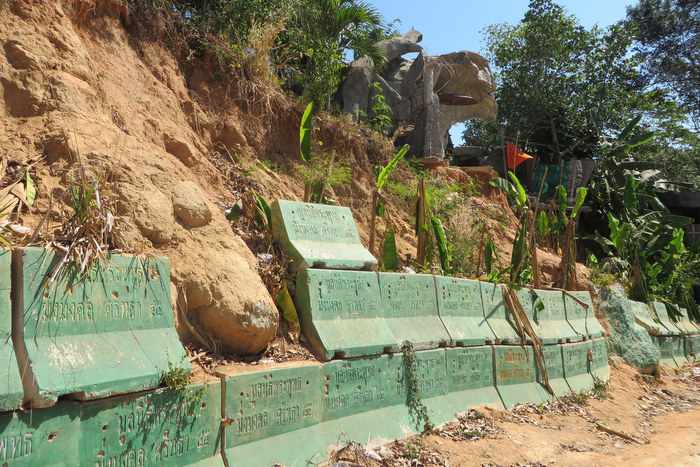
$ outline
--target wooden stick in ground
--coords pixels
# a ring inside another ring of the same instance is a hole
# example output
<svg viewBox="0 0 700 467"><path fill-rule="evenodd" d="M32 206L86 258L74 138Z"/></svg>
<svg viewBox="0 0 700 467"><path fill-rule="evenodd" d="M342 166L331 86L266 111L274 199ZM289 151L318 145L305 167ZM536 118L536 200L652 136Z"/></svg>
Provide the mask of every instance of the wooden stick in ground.
<svg viewBox="0 0 700 467"><path fill-rule="evenodd" d="M531 255L533 276L533 284L535 288L541 288L541 280L539 272L539 268L537 248L538 246L536 226L537 218L539 214L540 201L543 193L544 184L548 174L549 167L545 166L543 175L535 202L535 207L530 224L531 232L531 246L532 251Z"/></svg>
<svg viewBox="0 0 700 467"><path fill-rule="evenodd" d="M424 266L426 254L426 240L425 227L426 217L425 215L426 211L425 206L426 200L424 199L425 191L424 177L419 177L418 182L417 211L416 221L417 239L417 261L421 268Z"/></svg>
<svg viewBox="0 0 700 467"><path fill-rule="evenodd" d="M624 432L616 430L604 425L599 422L594 422L597 429L604 432L624 439L634 443L642 445L645 444L649 444L649 442L645 440L641 440L634 436Z"/></svg>
<svg viewBox="0 0 700 467"><path fill-rule="evenodd" d="M535 222L535 217L533 211L528 211L529 233L529 238L528 245L531 251L530 259L531 261L531 266L533 277L533 286L540 289L541 285L537 245Z"/></svg>
<svg viewBox="0 0 700 467"><path fill-rule="evenodd" d="M543 350L541 341L534 331L527 315L522 307L518 298L514 291L509 287L504 286L505 296L508 306L512 313L524 346L528 338L532 343L536 364L542 380L541 383L550 394L554 396L554 391L550 384L544 358Z"/></svg>
<svg viewBox="0 0 700 467"><path fill-rule="evenodd" d="M560 266L562 277L561 284L563 289L577 289L576 264L576 255L575 232L576 219L570 219L565 231L564 238L563 252Z"/></svg>
<svg viewBox="0 0 700 467"><path fill-rule="evenodd" d="M372 254L376 254L375 253L376 223L377 211L378 207L379 195L376 187L372 194L372 198L371 207L372 210L371 214L370 229L369 246L369 250Z"/></svg>

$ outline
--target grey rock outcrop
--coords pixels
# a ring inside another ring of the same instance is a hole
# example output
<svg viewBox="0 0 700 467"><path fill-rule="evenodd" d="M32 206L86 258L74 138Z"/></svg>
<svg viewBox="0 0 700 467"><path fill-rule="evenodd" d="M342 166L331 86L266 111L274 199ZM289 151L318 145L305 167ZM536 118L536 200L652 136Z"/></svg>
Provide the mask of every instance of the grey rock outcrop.
<svg viewBox="0 0 700 467"><path fill-rule="evenodd" d="M618 286L602 289L600 308L607 318L611 328L610 342L615 352L619 354L625 361L644 372L651 373L655 372L660 358L659 349L655 346L646 330L637 324L632 309L630 301L626 296L623 289Z"/></svg>
<svg viewBox="0 0 700 467"><path fill-rule="evenodd" d="M443 157L450 127L456 123L472 119L494 120L498 109L493 94L495 88L493 77L487 60L474 52L462 51L436 56L427 55L420 45L422 34L413 29L402 36L385 40L376 44L378 49L383 52L387 61L381 69L377 70L369 58L363 57L353 62L342 89L343 105L345 112L358 115L371 113L372 94L369 88L372 83L379 82L387 102L391 108L396 125L405 123L414 130L406 138L415 155ZM419 53L413 61L403 56L410 53Z"/></svg>
<svg viewBox="0 0 700 467"><path fill-rule="evenodd" d="M384 40L379 42L375 45L386 59L389 62L399 58L406 54L416 52L422 52L422 48L419 44L423 38L422 34L414 29L409 30L404 36Z"/></svg>

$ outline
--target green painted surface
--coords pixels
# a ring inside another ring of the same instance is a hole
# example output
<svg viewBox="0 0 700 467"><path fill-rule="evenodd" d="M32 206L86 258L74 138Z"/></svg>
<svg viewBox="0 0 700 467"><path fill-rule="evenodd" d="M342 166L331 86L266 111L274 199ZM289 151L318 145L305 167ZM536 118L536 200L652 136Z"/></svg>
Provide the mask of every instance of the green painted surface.
<svg viewBox="0 0 700 467"><path fill-rule="evenodd" d="M518 298L536 334L545 345L567 342L573 342L583 340L585 336L576 332L566 319L563 295L562 291L555 291L521 288L517 293Z"/></svg>
<svg viewBox="0 0 700 467"><path fill-rule="evenodd" d="M270 437L242 445L227 448L225 452L230 467L270 467L279 465L286 467L308 467L317 465L328 459L330 445L339 445L345 441L351 441L342 434L333 439L319 425L315 425L279 435Z"/></svg>
<svg viewBox="0 0 700 467"><path fill-rule="evenodd" d="M496 337L497 341L501 343L514 344L521 341L511 321L510 314L504 302L502 285L485 282L480 282L482 300L485 317L489 326Z"/></svg>
<svg viewBox="0 0 700 467"><path fill-rule="evenodd" d="M419 397L423 399L428 409L431 421L435 424L443 423L452 418L451 409L445 406L443 398L448 392L447 368L445 350L441 349L415 352L416 359L415 366ZM407 378L406 365L402 354L393 354L388 361L389 369L394 373L391 379L394 384L395 391L391 397L405 404L408 399L408 388L411 381ZM414 424L412 428L419 430L422 426Z"/></svg>
<svg viewBox="0 0 700 467"><path fill-rule="evenodd" d="M273 239L292 257L294 269L302 269L308 267L322 269L339 269L366 270L373 269L377 264L376 258L362 245L358 231L350 209L343 207L279 200L272 205L272 223Z"/></svg>
<svg viewBox="0 0 700 467"><path fill-rule="evenodd" d="M509 409L518 404L531 402L537 404L548 401L550 397L543 387L537 382L533 349L529 346L522 347L518 346L495 346L494 350L496 387L505 407Z"/></svg>
<svg viewBox="0 0 700 467"><path fill-rule="evenodd" d="M582 335L592 338L602 337L604 333L603 329L595 314L592 298L588 291L568 291L564 293L565 315L567 320L576 333ZM585 307L577 301L581 302L588 306Z"/></svg>
<svg viewBox="0 0 700 467"><path fill-rule="evenodd" d="M478 281L440 276L435 276L435 284L437 289L438 307L440 317L448 331L455 345L464 346L475 346L493 342L495 337L485 318L481 295L480 285Z"/></svg>
<svg viewBox="0 0 700 467"><path fill-rule="evenodd" d="M11 338L12 316L11 289L11 252L0 248L0 411L7 411L19 408L23 399L23 388Z"/></svg>
<svg viewBox="0 0 700 467"><path fill-rule="evenodd" d="M562 350L564 369L564 375L571 389L576 392L591 391L594 386L594 381L591 373L592 355L593 348L591 340L585 342L566 344L562 345Z"/></svg>
<svg viewBox="0 0 700 467"><path fill-rule="evenodd" d="M220 451L221 385L217 382L201 385L192 385L181 391L163 389L151 392L111 398L81 404L81 436L80 443L81 465L110 466L189 466L193 465L224 466Z"/></svg>
<svg viewBox="0 0 700 467"><path fill-rule="evenodd" d="M591 372L592 375L602 381L607 382L610 377L610 370L608 358L608 346L606 338L600 338L592 340L592 349Z"/></svg>
<svg viewBox="0 0 700 467"><path fill-rule="evenodd" d="M689 357L693 357L695 361L700 360L700 335L694 335L686 337L686 352Z"/></svg>
<svg viewBox="0 0 700 467"><path fill-rule="evenodd" d="M79 451L80 436L85 434L81 429L80 416L80 407L76 402L65 401L52 408L31 410L26 412L8 412L0 414L0 463L5 466L28 466L71 467L81 465L95 465L103 467L99 464L86 464L81 462Z"/></svg>
<svg viewBox="0 0 700 467"><path fill-rule="evenodd" d="M335 361L324 364L321 370L324 388L323 393L323 406L322 421L328 421L386 407L392 405L401 404L405 401L396 390L395 373L389 366L389 356L384 355L379 357L350 360Z"/></svg>
<svg viewBox="0 0 700 467"><path fill-rule="evenodd" d="M661 355L659 363L673 368L680 367L679 363L676 359L676 353L675 348L678 342L681 338L677 336L652 336L652 340L659 349Z"/></svg>
<svg viewBox="0 0 700 467"><path fill-rule="evenodd" d="M323 406L321 367L317 365L288 368L277 368L233 375L225 377L226 416L229 422L226 428L226 457L231 466L270 466L278 463L287 466L305 466L311 461L323 461L321 450L325 452L319 424L322 418Z"/></svg>
<svg viewBox="0 0 700 467"><path fill-rule="evenodd" d="M400 347L383 316L377 274L372 272L342 271L306 269L297 274L296 303L303 331L315 354L324 362L333 358L355 357L380 354L387 349Z"/></svg>
<svg viewBox="0 0 700 467"><path fill-rule="evenodd" d="M686 337L684 336L672 337L672 349L674 357L677 363L681 366L688 363L688 354L686 348Z"/></svg>
<svg viewBox="0 0 700 467"><path fill-rule="evenodd" d="M226 414L230 421L227 430L227 448L237 446L309 427L320 423L322 414L322 400L321 367L316 364L292 368L278 368L238 374L226 378Z"/></svg>
<svg viewBox="0 0 700 467"><path fill-rule="evenodd" d="M322 423L318 430L321 435L321 446L337 444L339 439L362 440L366 443L376 439L390 440L402 438L407 432L413 432L405 402L405 394L397 379L400 375L395 364L401 360L401 355L385 356L351 360L335 361L324 364L321 371L323 382L323 404Z"/></svg>
<svg viewBox="0 0 700 467"><path fill-rule="evenodd" d="M562 397L571 393L571 389L568 384L565 378L563 365L562 346L557 344L543 345L543 351L544 361L547 372L549 383L554 392L554 397ZM536 364L535 366L537 381L543 384L543 379Z"/></svg>
<svg viewBox="0 0 700 467"><path fill-rule="evenodd" d="M378 273L383 311L387 324L400 346L405 341L412 342L416 350L432 349L450 343L451 339L438 314L437 297L433 275L417 274Z"/></svg>
<svg viewBox="0 0 700 467"><path fill-rule="evenodd" d="M489 406L502 409L503 405L495 386L493 360L493 347L488 346L480 347L456 348L446 349L446 355L448 386L448 403L458 412L464 411L471 407L480 406Z"/></svg>
<svg viewBox="0 0 700 467"><path fill-rule="evenodd" d="M687 310L681 307L679 311L680 316L676 323L677 327L685 334L694 334L698 333L698 329L689 318Z"/></svg>
<svg viewBox="0 0 700 467"><path fill-rule="evenodd" d="M143 259L127 256L113 255L104 263L89 272L87 277L80 281L65 275L46 285L59 259L52 251L36 248L15 250L16 284L15 316L18 320L15 341L25 344L16 348L25 374L25 397L35 408L53 404L59 395L72 394L81 399L92 399L157 387L164 372L174 367L191 369L175 329L170 298L170 279L169 262L165 259Z"/></svg>
<svg viewBox="0 0 700 467"><path fill-rule="evenodd" d="M646 330L651 335L664 335L669 334L669 331L664 324L657 319L655 311L646 303L629 300L630 306L636 322ZM660 305L665 307L663 304Z"/></svg>
<svg viewBox="0 0 700 467"><path fill-rule="evenodd" d="M410 382L407 375L403 353L373 358L329 363L324 365L324 422L318 427L324 445L337 444L339 439L347 439L368 441L375 440L399 439L409 434L421 431L423 421L417 419L407 406ZM456 411L447 401L448 383L446 368L445 351L441 349L416 352L415 368L419 396L427 408L431 423L438 425L452 419Z"/></svg>
<svg viewBox="0 0 700 467"><path fill-rule="evenodd" d="M682 333L676 324L670 317L665 304L660 302L653 302L652 307L656 314L660 323L663 325L667 332L663 335L679 335Z"/></svg>

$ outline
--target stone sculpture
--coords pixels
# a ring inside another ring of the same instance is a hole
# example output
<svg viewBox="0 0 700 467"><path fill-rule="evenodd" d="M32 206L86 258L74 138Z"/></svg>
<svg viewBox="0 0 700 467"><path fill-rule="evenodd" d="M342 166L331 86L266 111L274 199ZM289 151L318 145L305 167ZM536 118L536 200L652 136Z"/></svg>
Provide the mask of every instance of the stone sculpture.
<svg viewBox="0 0 700 467"><path fill-rule="evenodd" d="M381 69L375 65L369 57L361 57L352 63L342 88L343 111L357 115L371 113L371 97L370 84L379 82L387 102L391 108L395 122L414 128L406 138L414 154L426 157L444 158L449 129L453 124L471 119L491 120L496 118L497 106L493 95L495 85L488 61L477 53L464 51L434 56L428 55L420 44L423 37L421 33L413 29L402 36L380 41L376 45L387 60ZM417 52L417 57L412 60L403 56Z"/></svg>

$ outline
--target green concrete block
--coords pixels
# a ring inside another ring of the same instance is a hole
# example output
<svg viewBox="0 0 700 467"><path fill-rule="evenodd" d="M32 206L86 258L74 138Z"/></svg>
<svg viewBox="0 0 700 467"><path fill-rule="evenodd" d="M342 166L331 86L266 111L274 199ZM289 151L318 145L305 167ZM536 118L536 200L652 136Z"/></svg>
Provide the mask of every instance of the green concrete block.
<svg viewBox="0 0 700 467"><path fill-rule="evenodd" d="M289 255L293 261L293 269L299 270L307 267L321 269L336 269L369 270L376 267L378 261L362 244L351 210L347 207L343 207L279 200L272 205L272 226L273 238Z"/></svg>
<svg viewBox="0 0 700 467"><path fill-rule="evenodd" d="M192 385L182 390L159 389L155 391L92 401L81 404L81 437L80 441L81 465L110 466L224 466L220 452L221 386L218 381L213 383Z"/></svg>
<svg viewBox="0 0 700 467"><path fill-rule="evenodd" d="M529 346L495 346L494 350L496 387L505 407L509 409L518 404L525 403L533 403L537 404L547 402L551 397L537 381L533 348Z"/></svg>
<svg viewBox="0 0 700 467"><path fill-rule="evenodd" d="M562 345L562 351L564 366L564 375L572 391L577 392L591 391L594 387L594 381L591 373L591 369L593 346L591 341L567 344Z"/></svg>
<svg viewBox="0 0 700 467"><path fill-rule="evenodd" d="M432 275L418 274L378 273L383 311L387 324L399 345L406 341L410 341L416 350L430 349L449 344L452 340L438 314L437 297L434 279Z"/></svg>
<svg viewBox="0 0 700 467"><path fill-rule="evenodd" d="M383 316L377 274L373 272L342 271L307 269L297 274L296 302L303 331L315 354L324 362L333 358L355 357L380 354L386 350L400 347Z"/></svg>
<svg viewBox="0 0 700 467"><path fill-rule="evenodd" d="M581 292L565 291L563 295L565 314L566 319L577 334L589 337L586 320L590 308L592 314L593 314L591 296L586 292ZM577 299L587 305L587 307L578 302Z"/></svg>
<svg viewBox="0 0 700 467"><path fill-rule="evenodd" d="M389 365L389 356L385 355L380 357L335 361L324 364L321 370L324 385L323 396L323 406L322 421L327 421L350 416L365 412L403 403L404 399L397 390L395 381L396 375Z"/></svg>
<svg viewBox="0 0 700 467"><path fill-rule="evenodd" d="M462 346L476 346L494 342L495 337L485 318L482 302L480 285L478 281L440 276L435 276L435 281L437 292L439 314L455 345Z"/></svg>
<svg viewBox="0 0 700 467"><path fill-rule="evenodd" d="M299 467L305 467L317 465L328 459L330 444L339 444L348 439L341 435L334 440L327 437L328 433L321 429L320 424L304 428L241 445L230 447L225 450L225 456L230 467L265 467L270 466Z"/></svg>
<svg viewBox="0 0 700 467"><path fill-rule="evenodd" d="M298 367L278 368L234 375L226 378L226 413L231 422L227 429L227 446L235 446L301 429L320 423L322 414L321 367L316 364Z"/></svg>
<svg viewBox="0 0 700 467"><path fill-rule="evenodd" d="M554 392L555 397L561 397L571 394L571 389L565 378L563 363L562 346L557 344L542 346L544 361L550 386ZM544 381L536 364L535 366L537 381L544 386Z"/></svg>
<svg viewBox="0 0 700 467"><path fill-rule="evenodd" d="M592 340L591 374L596 378L604 382L608 381L610 377L610 370L608 358L608 346L606 338L600 338Z"/></svg>
<svg viewBox="0 0 700 467"><path fill-rule="evenodd" d="M90 465L81 462L79 449L79 442L82 434L79 405L71 401L64 401L53 407L23 412L7 412L0 415L0 462L4 466L33 466L68 467L82 465Z"/></svg>
<svg viewBox="0 0 700 467"><path fill-rule="evenodd" d="M472 407L483 406L488 406L500 409L504 408L495 386L493 360L493 349L490 345L481 347L455 348L445 349L447 364L448 390L447 398L450 404L454 408L456 413L464 411Z"/></svg>
<svg viewBox="0 0 700 467"><path fill-rule="evenodd" d="M11 338L12 316L11 289L11 252L0 248L0 411L7 411L19 408L23 400L23 388Z"/></svg>
<svg viewBox="0 0 700 467"><path fill-rule="evenodd" d="M576 332L566 319L563 295L562 291L555 291L521 288L517 293L518 298L536 334L544 345L584 340L585 336Z"/></svg>
<svg viewBox="0 0 700 467"><path fill-rule="evenodd" d="M402 361L402 355L384 356L351 360L334 361L324 364L321 371L324 385L322 422L318 430L321 435L319 453L324 454L326 446L338 444L343 440L353 440L365 443L382 442L399 439L414 431L406 405L406 394L398 378L402 375L396 365Z"/></svg>
<svg viewBox="0 0 700 467"><path fill-rule="evenodd" d="M686 353L689 359L693 359L696 361L700 360L700 335L692 335L686 337Z"/></svg>
<svg viewBox="0 0 700 467"><path fill-rule="evenodd" d="M487 323L496 337L498 342L511 344L520 343L520 338L515 329L510 313L505 304L503 294L502 285L485 282L480 282L481 293L484 312Z"/></svg>
<svg viewBox="0 0 700 467"><path fill-rule="evenodd" d="M169 262L165 259L144 259L128 256L112 255L80 280L66 274L50 282L50 278L61 258L52 251L36 248L15 249L13 285L15 289L13 339L23 375L25 399L35 408L54 404L58 396L69 394L78 399L88 400L158 387L164 372L174 368L191 369L175 329L170 297L170 279Z"/></svg>
<svg viewBox="0 0 700 467"><path fill-rule="evenodd" d="M629 300L632 312L635 317L635 321L647 331L651 335L665 335L669 334L669 331L663 323L659 321L654 310L646 303ZM662 303L661 306L665 307Z"/></svg>
<svg viewBox="0 0 700 467"><path fill-rule="evenodd" d="M596 316L592 298L588 291L568 291L563 293L564 299L566 319L577 334L584 335L590 338L603 337L604 331L599 321ZM588 306L584 307L579 301Z"/></svg>
<svg viewBox="0 0 700 467"><path fill-rule="evenodd" d="M274 368L225 376L226 456L231 464L257 466L280 464L285 465L305 465L317 455L321 443L318 427L323 413L321 369L319 365Z"/></svg>
<svg viewBox="0 0 700 467"><path fill-rule="evenodd" d="M678 342L682 342L682 339L678 336L652 336L652 340L659 349L661 355L659 363L673 368L677 368L683 363L679 363L676 358L677 352L676 347L678 346Z"/></svg>
<svg viewBox="0 0 700 467"><path fill-rule="evenodd" d="M687 310L684 308L680 308L679 311L680 317L675 323L678 328L685 334L694 334L698 332L697 328L689 318Z"/></svg>
<svg viewBox="0 0 700 467"><path fill-rule="evenodd" d="M674 320L673 321L668 313L665 303L659 302L653 302L651 305L659 321L667 331L663 335L681 335L682 331L678 327Z"/></svg>
<svg viewBox="0 0 700 467"><path fill-rule="evenodd" d="M448 381L445 349L432 350L416 352L416 373L419 396L426 406L431 423L438 426L454 418L455 412L449 405L445 397L448 393ZM407 378L406 365L402 354L393 354L389 360L389 366L393 369L395 377L393 379L396 383L397 396L405 405L408 401L410 380ZM420 420L416 420L409 411L410 427L417 432L421 431L423 427Z"/></svg>

